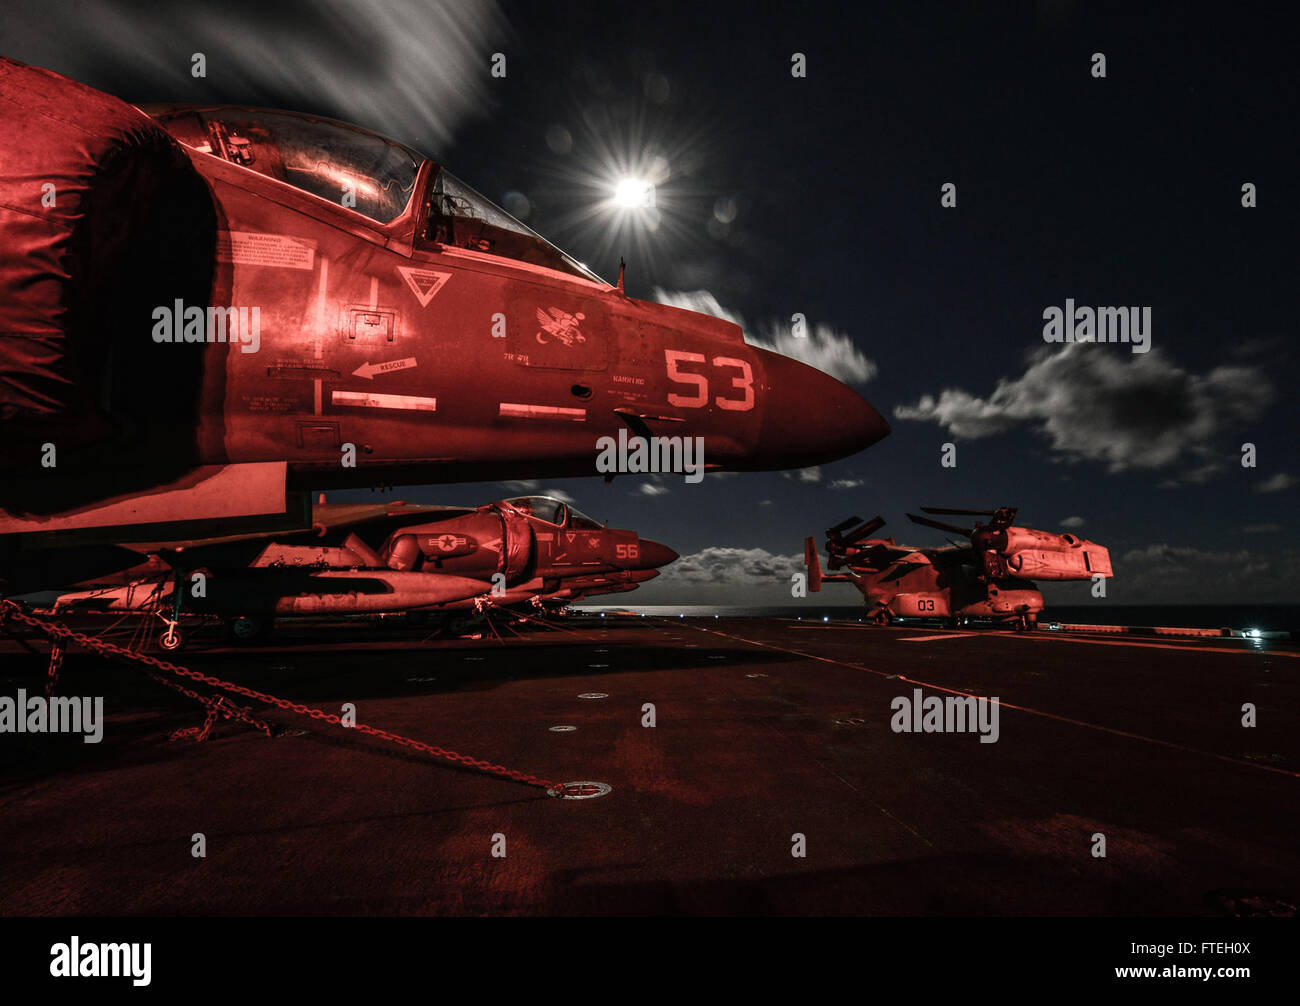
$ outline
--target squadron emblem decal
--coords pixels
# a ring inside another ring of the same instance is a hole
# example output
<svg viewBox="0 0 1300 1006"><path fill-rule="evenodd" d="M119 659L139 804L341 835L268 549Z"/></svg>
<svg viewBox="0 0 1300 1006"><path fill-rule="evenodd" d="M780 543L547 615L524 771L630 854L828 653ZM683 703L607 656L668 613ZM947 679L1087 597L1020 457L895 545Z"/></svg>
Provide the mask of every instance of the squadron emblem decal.
<svg viewBox="0 0 1300 1006"><path fill-rule="evenodd" d="M553 340L561 342L566 346L572 346L586 341L585 337L578 328L585 315L582 311L572 314L557 308L542 309L538 308L536 313L541 330L535 335L539 344L546 344Z"/></svg>

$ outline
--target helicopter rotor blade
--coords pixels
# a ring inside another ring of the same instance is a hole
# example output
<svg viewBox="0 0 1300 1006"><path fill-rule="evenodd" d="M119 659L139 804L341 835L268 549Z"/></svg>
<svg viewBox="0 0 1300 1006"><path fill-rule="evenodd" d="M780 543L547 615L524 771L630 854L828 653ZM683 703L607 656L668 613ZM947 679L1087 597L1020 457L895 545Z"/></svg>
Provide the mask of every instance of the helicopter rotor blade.
<svg viewBox="0 0 1300 1006"><path fill-rule="evenodd" d="M907 516L910 521L917 524L939 530L960 535L967 538L973 533L973 529L964 528L908 513Z"/></svg>
<svg viewBox="0 0 1300 1006"><path fill-rule="evenodd" d="M853 544L871 535L880 528L884 526L886 522L881 516L878 515L852 532L842 540L842 544L846 546Z"/></svg>
<svg viewBox="0 0 1300 1006"><path fill-rule="evenodd" d="M845 531L861 522L861 518L855 515L843 521L831 528L827 529L826 534L829 539L839 539Z"/></svg>

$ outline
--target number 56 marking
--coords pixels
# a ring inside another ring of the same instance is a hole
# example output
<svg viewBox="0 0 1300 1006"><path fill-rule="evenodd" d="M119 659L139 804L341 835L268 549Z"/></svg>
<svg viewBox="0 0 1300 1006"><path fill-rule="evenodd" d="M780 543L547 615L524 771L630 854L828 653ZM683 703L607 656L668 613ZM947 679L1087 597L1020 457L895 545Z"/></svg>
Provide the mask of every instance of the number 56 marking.
<svg viewBox="0 0 1300 1006"><path fill-rule="evenodd" d="M697 389L696 395L682 395L670 392L667 397L669 404L684 408L701 408L709 403L709 381L705 375L681 370L679 365L683 363L703 364L707 360L703 354L669 350L665 350L667 377L676 383L691 386ZM747 362L736 358L716 357L710 362L713 367L739 368L741 376L732 376L731 385L742 392L740 399L719 397L714 400L718 408L731 411L747 411L753 409L755 401L752 370Z"/></svg>

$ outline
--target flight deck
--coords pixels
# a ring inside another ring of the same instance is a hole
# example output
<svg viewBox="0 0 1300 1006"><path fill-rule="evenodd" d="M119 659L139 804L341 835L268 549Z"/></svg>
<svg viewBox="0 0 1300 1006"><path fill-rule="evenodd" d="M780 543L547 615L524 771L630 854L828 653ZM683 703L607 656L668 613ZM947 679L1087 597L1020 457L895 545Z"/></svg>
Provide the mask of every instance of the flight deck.
<svg viewBox="0 0 1300 1006"><path fill-rule="evenodd" d="M261 646L214 645L164 657L204 674L336 715L350 702L359 722L543 779L606 784L605 795L559 800L541 788L459 767L365 733L248 700L274 736L221 716L201 742L204 708L129 665L69 647L55 694L105 696L103 742L6 734L2 738L0 909L5 915L457 914L1294 915L1300 900L1300 648L1288 640L1117 638L1062 632L962 631L787 619L608 616L518 625L482 639L437 640L415 627L281 628ZM932 696L970 701L986 715L997 698L996 732L901 730L900 701ZM0 640L5 693L40 694L46 678L46 642Z"/></svg>

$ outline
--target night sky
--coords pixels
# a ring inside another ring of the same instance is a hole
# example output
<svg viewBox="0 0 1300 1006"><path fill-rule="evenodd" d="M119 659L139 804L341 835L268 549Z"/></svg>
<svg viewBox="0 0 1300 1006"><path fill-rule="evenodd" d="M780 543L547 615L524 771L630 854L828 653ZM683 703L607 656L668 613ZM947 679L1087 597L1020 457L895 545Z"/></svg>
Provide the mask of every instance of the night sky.
<svg viewBox="0 0 1300 1006"><path fill-rule="evenodd" d="M1107 600L1117 603L1300 603L1295 382L1297 89L1295 20L1223 6L1220 14L1102 12L1067 3L959 5L592 4L297 3L198 3L167 11L129 4L66 5L20 1L7 7L0 52L63 72L129 100L220 100L327 113L418 146L611 281L625 256L630 295L706 305L740 319L752 340L780 343L796 312L813 328L799 348L854 385L892 421L894 434L867 452L815 471L647 481L631 476L546 482L593 516L671 544L685 557L628 602L785 604L802 539L850 515L884 515L899 542L941 545L944 536L906 523L916 506L1020 507L1020 523L1083 535L1110 547L1116 571ZM1153 350L1135 355L1127 345L1047 346L1042 311L1069 298L1081 305L1150 307ZM616 227L594 210L615 177L654 165L669 172L656 188L657 230L642 221ZM423 502L480 503L534 488L491 484L399 489L390 495ZM1087 583L1047 591L1049 600L1087 601ZM190 78L190 53L207 53L209 77ZM507 54L506 78L489 76L491 52ZM940 467L943 442L957 444L957 468ZM957 207L940 207L940 185L957 185ZM1242 443L1257 445L1257 468L1241 467ZM853 604L858 595L843 585L822 598ZM794 52L806 54L807 78L790 76ZM1258 207L1242 208L1244 182L1256 185ZM1106 55L1106 78L1092 76L1092 53Z"/></svg>

